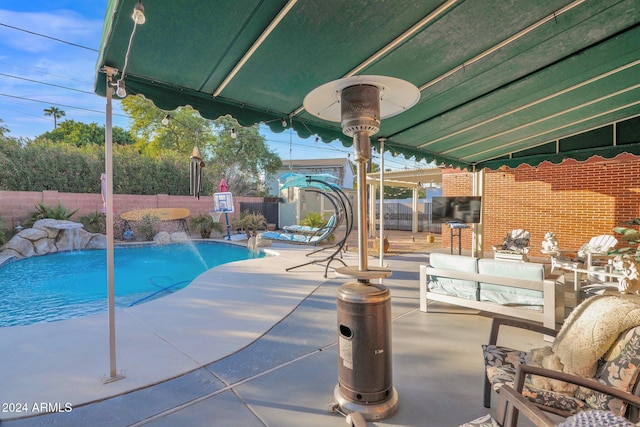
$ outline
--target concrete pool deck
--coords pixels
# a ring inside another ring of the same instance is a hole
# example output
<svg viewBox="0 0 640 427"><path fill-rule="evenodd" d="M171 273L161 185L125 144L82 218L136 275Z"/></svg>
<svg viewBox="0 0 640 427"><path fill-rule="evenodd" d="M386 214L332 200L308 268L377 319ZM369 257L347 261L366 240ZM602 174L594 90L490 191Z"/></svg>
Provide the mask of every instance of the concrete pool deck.
<svg viewBox="0 0 640 427"><path fill-rule="evenodd" d="M279 255L223 265L206 272L185 289L167 297L129 309L117 311L117 366L127 377L107 384L101 382L109 373L107 314L46 324L0 329L0 340L3 350L0 354L0 403L26 404L28 412L0 412L1 425L11 426L61 425L70 426L98 425L111 426L137 425L292 426L345 426L345 418L327 411L337 379L337 362L335 294L339 286L349 281L331 274L324 280L322 267L313 265L286 273L285 268L300 263L310 248L277 245L272 248ZM392 291L394 384L401 398L397 415L368 425L391 426L454 426L487 413L481 398L483 371L480 345L487 341L490 318L452 310L425 314L418 311L418 266L427 261L427 253L398 255L387 260L394 274L384 282ZM71 402L73 411L18 419L33 414L33 405L44 403L63 405ZM519 334L511 337L514 346L529 348L543 344L537 334ZM344 255L348 264L358 264L355 253Z"/></svg>

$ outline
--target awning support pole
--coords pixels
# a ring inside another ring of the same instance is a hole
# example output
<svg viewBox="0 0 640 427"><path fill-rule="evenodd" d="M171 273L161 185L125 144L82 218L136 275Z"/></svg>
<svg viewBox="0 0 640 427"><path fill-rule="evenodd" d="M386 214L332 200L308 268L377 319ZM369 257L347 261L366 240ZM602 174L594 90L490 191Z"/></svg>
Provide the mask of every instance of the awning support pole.
<svg viewBox="0 0 640 427"><path fill-rule="evenodd" d="M104 379L103 383L109 383L124 378L124 374L117 374L116 357L115 303L114 270L114 220L113 215L114 211L113 206L113 166L112 161L113 157L112 124L112 97L113 89L112 78L118 71L109 67L105 67L106 75L106 100L105 151L106 195L106 238L107 248L106 252L107 260L108 313L109 351L109 358L110 362L109 377Z"/></svg>
<svg viewBox="0 0 640 427"><path fill-rule="evenodd" d="M385 231L384 227L386 210L385 208L384 187L385 189L384 180L385 176L384 155L384 148L385 138L378 138L380 154L380 209L379 241L379 267L384 268L384 249ZM378 283L383 284L383 278L380 278ZM375 192L373 197L375 200Z"/></svg>

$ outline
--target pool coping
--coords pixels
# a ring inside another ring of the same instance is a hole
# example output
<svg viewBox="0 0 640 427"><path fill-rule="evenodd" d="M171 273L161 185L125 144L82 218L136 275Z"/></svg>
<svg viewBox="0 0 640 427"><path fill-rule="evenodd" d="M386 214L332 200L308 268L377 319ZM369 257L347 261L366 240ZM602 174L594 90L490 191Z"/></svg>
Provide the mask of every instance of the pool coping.
<svg viewBox="0 0 640 427"><path fill-rule="evenodd" d="M116 312L116 349L117 373L126 375L122 380L108 382L110 366L107 313L49 323L0 328L0 340L9 351L0 353L0 362L4 368L0 374L0 402L25 402L28 406L41 402L55 402L78 406L137 390L195 370L237 352L262 336L325 281L322 267L313 265L295 272L285 272L286 268L306 258L307 250L283 245L279 247L261 249L272 256L234 262L215 267L198 276L188 287L166 297ZM5 414L0 415L4 420L34 415L22 413Z"/></svg>

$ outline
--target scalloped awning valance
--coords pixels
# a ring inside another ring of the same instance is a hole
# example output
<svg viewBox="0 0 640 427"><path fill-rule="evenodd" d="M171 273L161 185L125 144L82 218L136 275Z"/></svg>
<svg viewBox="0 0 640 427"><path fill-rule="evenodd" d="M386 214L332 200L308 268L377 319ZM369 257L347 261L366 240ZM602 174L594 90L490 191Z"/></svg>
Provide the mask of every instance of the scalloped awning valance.
<svg viewBox="0 0 640 427"><path fill-rule="evenodd" d="M421 100L408 111L383 121L379 133L372 138L385 137L385 150L442 165L475 169L525 163L536 165L545 160L557 162L565 158L585 159L595 154L608 158L623 152L640 154L640 9L636 0L561 0L533 1L395 0L384 9L378 1L238 0L230 3L178 0L145 3L146 24L137 26L124 78L128 92L143 95L165 111L189 104L209 119L230 113L242 124L265 123L274 131L281 132L283 118L302 137L316 135L326 142L338 139L349 147L353 140L341 133L340 124L323 121L303 110L303 99L310 91L330 81L359 74L383 75L403 79L420 88ZM98 94L105 95L105 65L122 70L133 23L131 16L136 0L109 0L94 89Z"/></svg>

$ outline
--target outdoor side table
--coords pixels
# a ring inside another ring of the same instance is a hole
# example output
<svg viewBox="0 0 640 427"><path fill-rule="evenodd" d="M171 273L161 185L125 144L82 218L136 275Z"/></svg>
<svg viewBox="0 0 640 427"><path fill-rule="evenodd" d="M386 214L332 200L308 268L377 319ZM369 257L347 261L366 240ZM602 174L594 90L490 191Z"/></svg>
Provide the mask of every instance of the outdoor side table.
<svg viewBox="0 0 640 427"><path fill-rule="evenodd" d="M453 254L453 250L454 246L453 241L454 241L454 237L458 236L458 255L461 255L461 241L462 229L469 228L471 227L468 224L459 222L449 222L448 225L450 229L450 239L451 245L450 250L450 254Z"/></svg>

